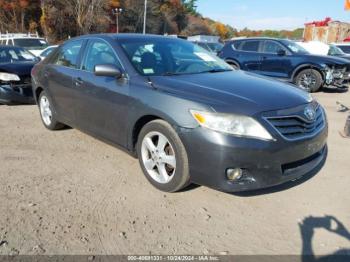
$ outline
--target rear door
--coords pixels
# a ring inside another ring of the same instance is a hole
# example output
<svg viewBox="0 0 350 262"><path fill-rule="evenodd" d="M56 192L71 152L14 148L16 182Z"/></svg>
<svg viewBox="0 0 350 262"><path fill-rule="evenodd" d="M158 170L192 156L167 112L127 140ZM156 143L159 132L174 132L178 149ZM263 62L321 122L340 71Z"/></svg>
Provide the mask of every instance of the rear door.
<svg viewBox="0 0 350 262"><path fill-rule="evenodd" d="M281 78L288 78L289 74L292 69L290 52L282 45L276 41L272 40L265 40L262 46L261 53L261 74L272 77Z"/></svg>
<svg viewBox="0 0 350 262"><path fill-rule="evenodd" d="M73 79L78 71L81 58L81 52L83 48L85 40L75 40L68 42L62 46L48 64L45 72L44 72L49 93L55 108L60 118L66 123L74 126L76 115L77 91L73 85Z"/></svg>
<svg viewBox="0 0 350 262"><path fill-rule="evenodd" d="M260 73L261 61L261 54L259 53L261 46L262 41L260 40L253 39L251 40L247 40L241 41L241 43L236 48L238 51L235 58L236 60L240 61L242 68L240 69L244 70L249 71L256 73Z"/></svg>
<svg viewBox="0 0 350 262"><path fill-rule="evenodd" d="M102 39L93 39L88 42L81 68L74 76L73 80L73 84L78 96L76 105L78 117L77 124L80 128L96 135L100 137L121 145L125 145L126 137L129 95L129 83L127 77L118 78L107 76L95 76L94 71L96 65L109 64L116 65L123 72L124 70L116 52L108 42Z"/></svg>

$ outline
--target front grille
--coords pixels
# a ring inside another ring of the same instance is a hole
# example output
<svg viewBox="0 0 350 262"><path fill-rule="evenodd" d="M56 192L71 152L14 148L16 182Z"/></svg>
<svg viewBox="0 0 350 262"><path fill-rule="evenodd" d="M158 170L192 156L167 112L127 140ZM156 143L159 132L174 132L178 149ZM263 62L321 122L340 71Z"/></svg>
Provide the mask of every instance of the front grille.
<svg viewBox="0 0 350 262"><path fill-rule="evenodd" d="M312 121L308 120L304 118L302 113L290 116L274 117L267 118L271 125L285 138L289 140L294 140L312 136L320 132L324 128L325 124L325 120L324 113L319 105L316 109L316 118Z"/></svg>

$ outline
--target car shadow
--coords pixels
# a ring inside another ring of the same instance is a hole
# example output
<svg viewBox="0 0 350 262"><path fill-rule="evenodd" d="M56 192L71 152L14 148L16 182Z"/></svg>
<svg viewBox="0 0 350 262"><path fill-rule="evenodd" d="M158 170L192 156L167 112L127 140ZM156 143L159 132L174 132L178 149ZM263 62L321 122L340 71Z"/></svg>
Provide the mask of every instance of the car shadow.
<svg viewBox="0 0 350 262"><path fill-rule="evenodd" d="M350 246L350 232L345 227L338 219L333 216L316 217L310 216L305 218L299 225L298 223L302 239L302 249L301 262L341 262L350 261L350 248L341 249L332 254L322 256L318 257L314 254L312 243L313 237L316 229L324 229L331 233L336 234L344 238L349 241L349 248Z"/></svg>

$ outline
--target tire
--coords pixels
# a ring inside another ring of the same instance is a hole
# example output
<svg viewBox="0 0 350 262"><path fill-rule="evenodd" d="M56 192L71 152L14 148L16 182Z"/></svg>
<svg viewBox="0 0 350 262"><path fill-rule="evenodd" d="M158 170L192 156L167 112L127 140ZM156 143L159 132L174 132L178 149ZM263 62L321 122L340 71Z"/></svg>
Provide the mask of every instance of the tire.
<svg viewBox="0 0 350 262"><path fill-rule="evenodd" d="M295 84L309 92L316 92L322 87L323 83L323 79L321 73L320 74L317 70L311 69L305 69L298 73L298 74L295 79Z"/></svg>
<svg viewBox="0 0 350 262"><path fill-rule="evenodd" d="M52 130L57 130L61 129L65 127L66 126L58 121L57 122L57 117L50 98L44 90L40 94L38 102L39 110L42 122L47 129Z"/></svg>
<svg viewBox="0 0 350 262"><path fill-rule="evenodd" d="M162 120L155 120L146 124L142 129L138 137L137 148L137 152L141 168L148 181L155 187L160 190L166 192L175 192L187 187L190 183L189 167L187 153L183 144L176 132L170 124Z"/></svg>
<svg viewBox="0 0 350 262"><path fill-rule="evenodd" d="M236 70L240 70L240 68L239 64L236 63L232 61L227 61L227 62L232 68Z"/></svg>

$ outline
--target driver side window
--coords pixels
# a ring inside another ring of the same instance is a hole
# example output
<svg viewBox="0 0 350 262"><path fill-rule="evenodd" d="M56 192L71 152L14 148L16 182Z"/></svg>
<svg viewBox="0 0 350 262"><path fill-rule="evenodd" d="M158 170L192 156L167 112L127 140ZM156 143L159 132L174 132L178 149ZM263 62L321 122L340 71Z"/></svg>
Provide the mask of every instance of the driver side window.
<svg viewBox="0 0 350 262"><path fill-rule="evenodd" d="M90 72L94 72L95 68L96 65L107 64L111 64L115 65L121 69L121 65L112 48L106 42L99 40L94 40L89 43L85 59L82 66L82 70L85 70Z"/></svg>
<svg viewBox="0 0 350 262"><path fill-rule="evenodd" d="M285 50L279 43L272 41L265 41L264 47L263 49L263 53L276 54L280 51L282 50L285 51Z"/></svg>

